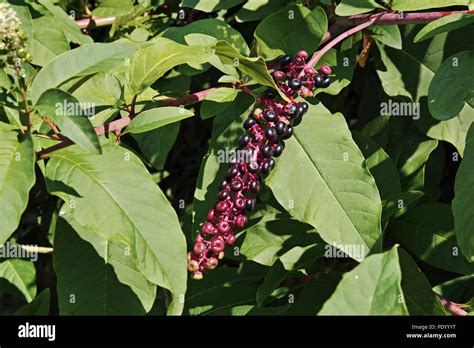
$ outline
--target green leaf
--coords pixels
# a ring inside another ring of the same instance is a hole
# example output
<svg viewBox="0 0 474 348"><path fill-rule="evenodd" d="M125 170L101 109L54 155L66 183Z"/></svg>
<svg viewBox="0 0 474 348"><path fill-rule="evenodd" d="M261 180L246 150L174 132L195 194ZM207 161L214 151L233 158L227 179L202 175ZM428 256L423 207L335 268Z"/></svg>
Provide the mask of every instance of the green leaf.
<svg viewBox="0 0 474 348"><path fill-rule="evenodd" d="M309 257L313 261L324 254L324 245L317 233L311 226L286 217L278 217L273 214L266 214L260 221L245 230L245 238L240 247L240 253L247 259L267 266L271 266L279 259L287 271L302 269L300 261L306 261L302 256Z"/></svg>
<svg viewBox="0 0 474 348"><path fill-rule="evenodd" d="M391 9L395 11L416 11L428 9L455 6L467 6L471 4L471 0L411 0L391 0L390 5Z"/></svg>
<svg viewBox="0 0 474 348"><path fill-rule="evenodd" d="M35 268L32 261L23 260L19 259L6 259L0 263L0 279L4 279L14 286L19 290L29 304L35 297L37 289L36 288L36 273Z"/></svg>
<svg viewBox="0 0 474 348"><path fill-rule="evenodd" d="M250 52L249 48L244 38L241 33L233 28L227 22L213 18L209 18L193 22L182 27L172 27L165 30L160 36L167 38L182 44L187 44L185 37L190 34L204 34L211 37L214 41L222 40L226 42L244 55L248 55Z"/></svg>
<svg viewBox="0 0 474 348"><path fill-rule="evenodd" d="M150 131L184 119L194 116L193 112L182 107L160 107L143 111L135 117L127 128L124 133L142 133Z"/></svg>
<svg viewBox="0 0 474 348"><path fill-rule="evenodd" d="M355 131L352 134L355 141L365 157L367 166L375 180L382 200L385 200L401 191L401 187L400 180L396 166L392 159L388 155L379 145L368 137L359 132Z"/></svg>
<svg viewBox="0 0 474 348"><path fill-rule="evenodd" d="M194 0L181 0L181 7L188 7L197 10L209 13L217 11L224 9L228 9L237 5L241 4L245 0L208 0L204 1Z"/></svg>
<svg viewBox="0 0 474 348"><path fill-rule="evenodd" d="M244 305L240 306L237 306L229 308L225 308L216 311L211 314L217 316L221 315L226 316L271 316L284 315L287 311L290 305L287 305L275 307L258 307L254 305Z"/></svg>
<svg viewBox="0 0 474 348"><path fill-rule="evenodd" d="M30 136L21 136L15 131L8 131L0 130L0 245L3 245L17 228L22 214L28 205L29 193L35 182L35 167L36 155L34 149L33 142Z"/></svg>
<svg viewBox="0 0 474 348"><path fill-rule="evenodd" d="M69 43L60 26L51 15L48 15L33 19L33 31L32 50L31 52L33 59L32 63L36 65L42 66L46 65L53 60L56 56L69 50L70 50Z"/></svg>
<svg viewBox="0 0 474 348"><path fill-rule="evenodd" d="M180 123L173 123L166 126L161 127L148 132L137 134L133 134L133 137L137 142L143 154L155 169L162 170L164 167L166 159L178 135L180 127Z"/></svg>
<svg viewBox="0 0 474 348"><path fill-rule="evenodd" d="M453 218L449 205L438 203L428 203L410 209L403 215L391 223L390 227L393 231L396 237L406 249L422 260L430 264L435 267L456 273L467 274L474 272L474 263L469 263L460 252L458 246L453 228Z"/></svg>
<svg viewBox="0 0 474 348"><path fill-rule="evenodd" d="M70 94L59 89L48 89L39 98L34 107L45 117L47 117L54 121L61 131L62 134L70 139L86 151L94 153L101 153L101 148L98 137L92 125L85 112L81 107L80 103Z"/></svg>
<svg viewBox="0 0 474 348"><path fill-rule="evenodd" d="M57 286L60 315L142 315L150 310L155 300L156 292L156 285L150 282L137 270L127 244L119 240L108 240L97 234L92 234L87 238L91 240L91 244L82 239L63 219L59 219L56 225L53 258L53 262L57 280ZM99 255L97 248L101 249L100 253L104 258Z"/></svg>
<svg viewBox="0 0 474 348"><path fill-rule="evenodd" d="M50 293L50 289L44 289L40 294L35 297L33 301L27 304L15 312L14 315L21 316L45 316L49 315L51 297Z"/></svg>
<svg viewBox="0 0 474 348"><path fill-rule="evenodd" d="M266 60L271 60L281 55L287 54L294 55L300 50L305 50L309 52L313 52L317 50L322 39L327 30L328 22L325 12L321 7L317 7L311 11L303 6L299 6L291 4L264 19L258 26L255 31L254 35L259 46L260 52Z"/></svg>
<svg viewBox="0 0 474 348"><path fill-rule="evenodd" d="M188 290L186 297L184 315L208 315L216 313L225 309L229 309L238 305L242 305L246 304L251 305L255 305L255 296L257 289L264 277L266 268L255 264L244 262L238 268L220 267L210 272L200 281L189 279Z"/></svg>
<svg viewBox="0 0 474 348"><path fill-rule="evenodd" d="M341 16L348 16L355 15L372 11L376 9L384 9L384 7L378 4L376 0L342 0L336 8L336 15Z"/></svg>
<svg viewBox="0 0 474 348"><path fill-rule="evenodd" d="M80 29L72 18L58 6L54 5L50 0L37 0L42 5L54 16L56 20L61 26L64 33L68 39L70 41L81 45L91 43L93 42L92 38L83 34Z"/></svg>
<svg viewBox="0 0 474 348"><path fill-rule="evenodd" d="M300 127L295 132L295 136L287 141L285 151L278 161L277 165L267 180L267 184L272 190L277 200L294 218L312 225L328 244L359 245L363 252L362 258L372 251L380 250L381 225L381 202L375 181L365 165L365 160L352 138L342 114L333 115L320 104L316 106L311 106ZM359 260L360 255L349 255Z"/></svg>
<svg viewBox="0 0 474 348"><path fill-rule="evenodd" d="M236 14L236 20L239 22L245 22L262 20L286 5L288 1L284 0L247 0L240 10Z"/></svg>
<svg viewBox="0 0 474 348"><path fill-rule="evenodd" d="M92 12L94 16L102 17L115 16L122 16L133 12L133 0L100 0L96 8Z"/></svg>
<svg viewBox="0 0 474 348"><path fill-rule="evenodd" d="M389 217L393 216L397 217L405 213L410 205L416 202L425 195L424 192L418 191L407 191L405 192L398 192L391 196L387 197L383 200L383 204L382 221L386 221Z"/></svg>
<svg viewBox="0 0 474 348"><path fill-rule="evenodd" d="M120 63L126 58L132 55L136 49L134 45L130 43L117 41L112 43L96 43L82 46L61 54L41 69L35 78L31 86L31 97L34 104L42 93L48 89L57 87L74 77L81 77L109 70Z"/></svg>
<svg viewBox="0 0 474 348"><path fill-rule="evenodd" d="M53 153L46 167L46 174L49 192L62 198L65 202L60 213L81 237L92 244L103 259L108 258L102 245L95 242L97 238L128 246L134 269L144 275L147 280L171 291L173 295L173 300L168 310L169 314L180 314L183 305L179 300L179 296L185 294L187 273L186 266L186 244L176 214L165 196L154 182L141 161L131 152L115 145L103 145L103 155L98 155L83 153L74 146Z"/></svg>
<svg viewBox="0 0 474 348"><path fill-rule="evenodd" d="M413 260L411 258L403 249L398 249L398 253L402 278L401 286L404 294L404 299L410 315L447 315L440 300L432 290L429 282Z"/></svg>
<svg viewBox="0 0 474 348"><path fill-rule="evenodd" d="M381 254L377 254L369 256L359 265L350 272L345 273L333 294L324 304L318 315L408 315L408 310L404 300L404 295L402 289L402 273L400 268L397 247L393 248Z"/></svg>
<svg viewBox="0 0 474 348"><path fill-rule="evenodd" d="M265 278L263 282L258 288L256 294L256 301L259 307L263 304L265 300L281 283L286 277L288 273L285 269L283 265L280 261L276 261L270 269Z"/></svg>
<svg viewBox="0 0 474 348"><path fill-rule="evenodd" d="M376 40L390 47L397 49L402 49L402 40L399 28L397 25L377 25L369 27L372 33L372 37Z"/></svg>
<svg viewBox="0 0 474 348"><path fill-rule="evenodd" d="M233 100L238 96L239 90L232 88L222 87L217 89L206 96L205 100L201 103L201 118L206 119L216 115L221 112L227 107L228 107Z"/></svg>
<svg viewBox="0 0 474 348"><path fill-rule="evenodd" d="M455 13L450 15L440 18L429 23L422 28L415 37L413 41L416 43L424 40L429 39L437 35L448 31L452 31L474 23L474 16L469 14Z"/></svg>
<svg viewBox="0 0 474 348"><path fill-rule="evenodd" d="M215 52L223 64L236 66L240 71L254 79L256 83L273 88L278 91L283 99L287 100L287 98L276 85L273 79L270 75L264 60L260 57L246 57L240 54L239 52L224 41L218 41L215 46Z"/></svg>
<svg viewBox="0 0 474 348"><path fill-rule="evenodd" d="M472 193L474 186L474 126L471 124L466 140L466 148L464 158L456 175L455 185L454 189L455 195L452 205L454 220L454 227L460 248L465 257L472 262L474 261L474 228L473 221L474 199Z"/></svg>
<svg viewBox="0 0 474 348"><path fill-rule="evenodd" d="M439 294L444 296L452 301L459 303L464 303L470 301L474 296L474 275L470 274L472 275L468 275L452 279L445 282L437 285L433 287L433 291Z"/></svg>
<svg viewBox="0 0 474 348"><path fill-rule="evenodd" d="M337 272L333 272L329 273L322 273L315 279L311 279L310 282L304 285L300 294L296 299L295 303L291 305L290 309L288 310L287 315L295 315L299 316L304 315L316 315L321 309L324 302L328 300L333 293L341 279L341 274Z"/></svg>
<svg viewBox="0 0 474 348"><path fill-rule="evenodd" d="M141 93L148 87L149 87L169 70L176 66L187 63L200 64L207 62L211 57L213 53L209 47L205 46L188 46L179 44L164 38L155 38L152 44L137 51L131 59L129 70L129 86L133 95L137 95Z"/></svg>
<svg viewBox="0 0 474 348"><path fill-rule="evenodd" d="M456 54L445 61L439 68L431 82L428 93L428 103L430 112L435 119L442 120L448 120L458 115L463 108L466 102L472 106L474 103L474 83L471 77L474 75L474 51L465 51Z"/></svg>

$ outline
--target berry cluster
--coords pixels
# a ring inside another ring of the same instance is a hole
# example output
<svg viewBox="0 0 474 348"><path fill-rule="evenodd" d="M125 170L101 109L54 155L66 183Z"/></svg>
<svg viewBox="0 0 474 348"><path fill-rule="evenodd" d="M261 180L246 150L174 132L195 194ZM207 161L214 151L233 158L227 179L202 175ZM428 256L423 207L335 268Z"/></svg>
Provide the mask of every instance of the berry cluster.
<svg viewBox="0 0 474 348"><path fill-rule="evenodd" d="M0 69L7 65L13 66L21 60L31 61L31 55L26 50L26 35L22 30L20 21L15 10L7 3L0 3Z"/></svg>
<svg viewBox="0 0 474 348"><path fill-rule="evenodd" d="M188 268L194 279L202 279L204 271L214 269L217 265L219 260L223 258L225 246L233 245L236 240L235 234L236 230L245 227L248 221L247 213L253 210L256 203L256 196L260 191L263 179L271 172L275 165L275 158L281 155L285 147L284 140L289 139L293 134L293 128L301 123L303 117L308 110L308 103L295 101L298 96L307 97L312 95L315 88L329 86L331 70L329 66L322 66L319 71L311 67L304 66L309 55L304 51L299 51L295 58L286 55L279 59L279 70L271 72L278 87L287 97L288 101L279 99L276 91L269 89L265 91L258 97L257 106L243 124L246 133L239 138L239 150L245 151L252 154L249 161L232 163L224 179L219 187L218 201L212 209L207 213L207 221L202 227L201 232L197 234L193 250L188 253Z"/></svg>

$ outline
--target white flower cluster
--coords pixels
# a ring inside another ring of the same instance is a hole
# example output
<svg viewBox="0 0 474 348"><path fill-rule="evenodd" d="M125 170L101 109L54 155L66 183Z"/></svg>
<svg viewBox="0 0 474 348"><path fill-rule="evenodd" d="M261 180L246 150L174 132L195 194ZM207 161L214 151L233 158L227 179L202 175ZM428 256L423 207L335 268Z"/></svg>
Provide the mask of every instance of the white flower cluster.
<svg viewBox="0 0 474 348"><path fill-rule="evenodd" d="M31 57L26 50L26 35L21 29L21 22L17 15L16 11L7 3L0 3L0 67L6 63L10 65L17 63L18 59L30 61Z"/></svg>

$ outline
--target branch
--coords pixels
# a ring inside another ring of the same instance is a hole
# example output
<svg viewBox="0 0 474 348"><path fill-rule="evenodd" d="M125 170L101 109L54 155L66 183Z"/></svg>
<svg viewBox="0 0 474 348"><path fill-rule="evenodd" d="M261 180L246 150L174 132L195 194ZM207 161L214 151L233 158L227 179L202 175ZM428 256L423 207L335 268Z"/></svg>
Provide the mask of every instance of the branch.
<svg viewBox="0 0 474 348"><path fill-rule="evenodd" d="M459 307L463 306L462 305L450 301L443 296L442 295L438 295L445 309L449 312L455 316L466 316L469 314Z"/></svg>
<svg viewBox="0 0 474 348"><path fill-rule="evenodd" d="M116 18L114 17L97 17L93 16L93 17L77 20L76 19L76 23L80 29L92 29L103 26L112 25Z"/></svg>
<svg viewBox="0 0 474 348"><path fill-rule="evenodd" d="M180 98L170 98L160 101L160 106L173 106L190 105L201 101L210 93L217 88L211 88ZM102 125L95 128L96 135L102 135L108 132L120 132L124 128L129 125L132 120L129 114L129 116L113 121L107 124ZM70 139L64 138L62 142L37 152L37 160L45 159L49 154L53 152L67 147L74 144Z"/></svg>

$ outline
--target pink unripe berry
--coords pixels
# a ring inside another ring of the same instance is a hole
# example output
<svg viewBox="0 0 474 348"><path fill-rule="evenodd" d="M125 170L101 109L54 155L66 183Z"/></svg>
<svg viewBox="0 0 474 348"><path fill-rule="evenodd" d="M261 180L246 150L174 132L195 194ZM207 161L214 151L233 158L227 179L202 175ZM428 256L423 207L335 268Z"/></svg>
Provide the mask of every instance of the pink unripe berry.
<svg viewBox="0 0 474 348"><path fill-rule="evenodd" d="M314 75L316 74L316 70L312 67L308 67L304 69L305 74L310 75Z"/></svg>
<svg viewBox="0 0 474 348"><path fill-rule="evenodd" d="M220 238L214 238L211 242L211 247L214 252L218 253L224 250L225 245L222 239Z"/></svg>
<svg viewBox="0 0 474 348"><path fill-rule="evenodd" d="M297 52L296 56L299 57L300 57L305 60L308 58L308 53L306 51L302 50L298 52Z"/></svg>
<svg viewBox="0 0 474 348"><path fill-rule="evenodd" d="M331 75L332 73L332 69L327 65L322 65L319 70L320 70L322 74L327 75Z"/></svg>
<svg viewBox="0 0 474 348"><path fill-rule="evenodd" d="M208 259L205 264L205 267L210 270L214 269L218 264L218 260L216 258L212 257Z"/></svg>
<svg viewBox="0 0 474 348"><path fill-rule="evenodd" d="M227 245L233 245L235 243L236 239L235 235L231 234L232 235L227 236L226 241Z"/></svg>
<svg viewBox="0 0 474 348"><path fill-rule="evenodd" d="M231 228L231 227L227 221L219 221L218 223L218 227L217 227L219 232L223 234L228 234L230 232Z"/></svg>
<svg viewBox="0 0 474 348"><path fill-rule="evenodd" d="M209 234L213 234L215 233L215 229L214 225L210 222L208 222L204 224L201 230L202 230L203 233L209 235Z"/></svg>
<svg viewBox="0 0 474 348"><path fill-rule="evenodd" d="M202 255L206 250L206 245L202 242L196 242L194 246L193 250L196 255Z"/></svg>
<svg viewBox="0 0 474 348"><path fill-rule="evenodd" d="M286 79L286 74L284 72L280 71L275 71L273 74L274 78L278 81L282 81Z"/></svg>
<svg viewBox="0 0 474 348"><path fill-rule="evenodd" d="M227 210L228 209L228 205L226 201L221 201L216 204L215 209L219 212L223 212Z"/></svg>
<svg viewBox="0 0 474 348"><path fill-rule="evenodd" d="M198 271L197 271L192 274L192 278L196 280L200 280L204 277L203 276L202 272Z"/></svg>
<svg viewBox="0 0 474 348"><path fill-rule="evenodd" d="M247 216L243 215L239 215L235 220L235 225L239 228L243 228L246 224L248 220Z"/></svg>
<svg viewBox="0 0 474 348"><path fill-rule="evenodd" d="M207 215L207 220L209 221L213 221L215 218L215 211L216 210L213 209L209 210L209 211Z"/></svg>
<svg viewBox="0 0 474 348"><path fill-rule="evenodd" d="M308 97L313 96L313 94L311 90L306 87L302 87L300 90L300 94L303 98L307 98Z"/></svg>

